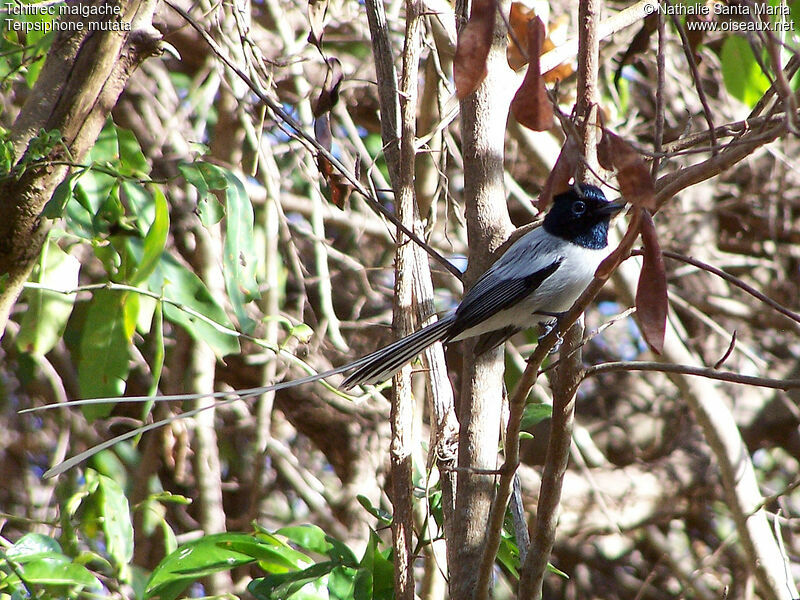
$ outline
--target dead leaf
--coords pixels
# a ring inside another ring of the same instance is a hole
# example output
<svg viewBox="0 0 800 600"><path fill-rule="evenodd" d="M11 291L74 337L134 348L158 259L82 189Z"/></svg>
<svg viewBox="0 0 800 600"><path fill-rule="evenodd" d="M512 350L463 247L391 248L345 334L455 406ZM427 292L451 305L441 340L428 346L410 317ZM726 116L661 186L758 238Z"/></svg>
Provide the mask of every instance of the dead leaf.
<svg viewBox="0 0 800 600"><path fill-rule="evenodd" d="M624 139L605 129L601 141L604 157L600 164L607 168L604 162L609 162L617 171L617 179L621 193L624 199L631 204L645 208L652 214L657 209L655 197L655 193L650 171L640 154L633 149ZM598 154L602 153L598 148Z"/></svg>
<svg viewBox="0 0 800 600"><path fill-rule="evenodd" d="M308 41L318 47L322 44L322 38L327 14L328 4L328 0L309 0L308 5L308 15L310 26Z"/></svg>
<svg viewBox="0 0 800 600"><path fill-rule="evenodd" d="M325 113L330 111L336 104L339 98L339 90L343 77L343 72L341 63L336 57L326 58L327 69L324 83L319 95L312 103L312 114L316 118Z"/></svg>
<svg viewBox="0 0 800 600"><path fill-rule="evenodd" d="M527 64L530 56L528 44L528 23L537 16L534 10L519 2L512 2L509 13L509 44L507 50L507 60L510 67L515 71L520 69Z"/></svg>
<svg viewBox="0 0 800 600"><path fill-rule="evenodd" d="M653 351L659 355L663 349L668 304L666 274L665 267L654 224L650 213L645 209L640 209L641 215L640 229L643 245L643 264L638 283L635 301L637 318L643 337Z"/></svg>
<svg viewBox="0 0 800 600"><path fill-rule="evenodd" d="M469 20L460 33L453 66L454 72L454 79L458 98L462 99L476 90L487 75L487 69L486 62L491 45L494 27L496 0L476 0L473 4Z"/></svg>
<svg viewBox="0 0 800 600"><path fill-rule="evenodd" d="M689 46L692 51L694 57L695 63L699 65L702 61L702 55L699 51L699 47L702 43L705 37L705 28L702 26L693 26L687 25L691 22L695 22L699 23L713 19L711 16L707 17L692 14L686 16L686 35ZM711 15L714 14L712 9Z"/></svg>
<svg viewBox="0 0 800 600"><path fill-rule="evenodd" d="M545 26L538 16L528 22L527 29L527 44L531 57L523 82L511 103L511 109L514 116L520 124L534 131L544 131L553 126L553 111L552 106L548 98L544 82L541 76L539 58L545 35Z"/></svg>
<svg viewBox="0 0 800 600"><path fill-rule="evenodd" d="M319 170L329 187L331 196L330 199L337 207L343 208L352 191L352 187L343 174L336 170L327 158L320 154L317 157L317 164ZM330 151L332 147L332 135L329 116L327 112L314 119L314 126L315 136L317 140L326 150Z"/></svg>
<svg viewBox="0 0 800 600"><path fill-rule="evenodd" d="M613 150L611 142L611 136L606 134L606 130L603 128L603 133L597 145L597 156L600 166L605 170L610 171L614 170L614 159Z"/></svg>

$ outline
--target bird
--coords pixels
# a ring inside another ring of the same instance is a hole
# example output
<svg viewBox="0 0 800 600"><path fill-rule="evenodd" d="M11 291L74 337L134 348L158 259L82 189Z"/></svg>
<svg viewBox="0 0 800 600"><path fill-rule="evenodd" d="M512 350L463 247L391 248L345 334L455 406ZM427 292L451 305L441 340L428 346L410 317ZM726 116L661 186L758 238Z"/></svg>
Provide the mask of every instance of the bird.
<svg viewBox="0 0 800 600"><path fill-rule="evenodd" d="M549 321L570 308L591 281L598 266L608 254L608 231L611 218L624 208L624 201L610 202L596 185L577 184L555 197L542 225L522 235L475 283L465 294L457 308L436 322L342 368L342 372L352 371L340 385L341 389L347 390L357 385L374 384L387 380L417 355L437 341L448 343L486 334L487 338L476 345L477 352L485 351L498 345L522 328L521 324L532 324L544 320Z"/></svg>
<svg viewBox="0 0 800 600"><path fill-rule="evenodd" d="M596 185L575 182L567 191L556 195L541 225L521 235L485 272L465 294L457 307L437 321L370 354L342 366L302 378L249 389L208 394L183 394L155 397L150 396L77 400L26 409L20 412L30 412L42 409L116 401L132 402L147 401L191 400L205 397L224 398L226 403L317 381L338 374L348 374L338 388L348 390L358 385L376 384L387 380L427 348L437 342L449 343L483 335L476 345L479 352L495 347L522 328L544 321L551 321L569 309L593 279L596 269L609 253L608 232L611 219L626 206L623 200L610 202ZM178 418L188 418L206 408L202 407L133 430L68 459L45 473L45 477L55 476L115 443L166 424Z"/></svg>

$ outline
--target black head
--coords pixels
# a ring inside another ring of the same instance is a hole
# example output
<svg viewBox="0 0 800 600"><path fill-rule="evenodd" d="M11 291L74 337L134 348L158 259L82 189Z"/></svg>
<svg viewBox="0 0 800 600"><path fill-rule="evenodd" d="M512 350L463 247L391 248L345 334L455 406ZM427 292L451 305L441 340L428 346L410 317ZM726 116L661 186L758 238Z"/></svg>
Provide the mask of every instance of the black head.
<svg viewBox="0 0 800 600"><path fill-rule="evenodd" d="M568 191L554 197L554 201L544 220L543 227L548 233L589 249L601 249L607 246L608 227L611 217L624 208L625 202L609 202L598 187L586 183L575 185Z"/></svg>

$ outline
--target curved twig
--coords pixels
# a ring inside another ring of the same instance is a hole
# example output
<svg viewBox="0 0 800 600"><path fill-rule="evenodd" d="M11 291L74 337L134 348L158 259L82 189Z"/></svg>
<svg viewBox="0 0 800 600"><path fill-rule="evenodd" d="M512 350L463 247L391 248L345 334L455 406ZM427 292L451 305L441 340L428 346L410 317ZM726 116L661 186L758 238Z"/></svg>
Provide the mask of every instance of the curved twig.
<svg viewBox="0 0 800 600"><path fill-rule="evenodd" d="M719 371L709 367L693 367L688 365L672 364L648 361L619 361L599 364L586 368L582 378L585 379L602 373L620 371L650 371L704 377L710 379L727 382L783 390L800 389L800 379L779 379L744 375L727 371Z"/></svg>

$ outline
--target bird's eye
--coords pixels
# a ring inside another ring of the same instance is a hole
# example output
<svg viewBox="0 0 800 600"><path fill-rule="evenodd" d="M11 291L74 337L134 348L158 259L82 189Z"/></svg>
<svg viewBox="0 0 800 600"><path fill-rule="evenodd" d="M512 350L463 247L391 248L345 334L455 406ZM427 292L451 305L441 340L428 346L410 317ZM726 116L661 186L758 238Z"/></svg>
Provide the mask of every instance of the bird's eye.
<svg viewBox="0 0 800 600"><path fill-rule="evenodd" d="M572 212L577 216L583 215L586 210L586 206L585 202L579 200L572 203Z"/></svg>

